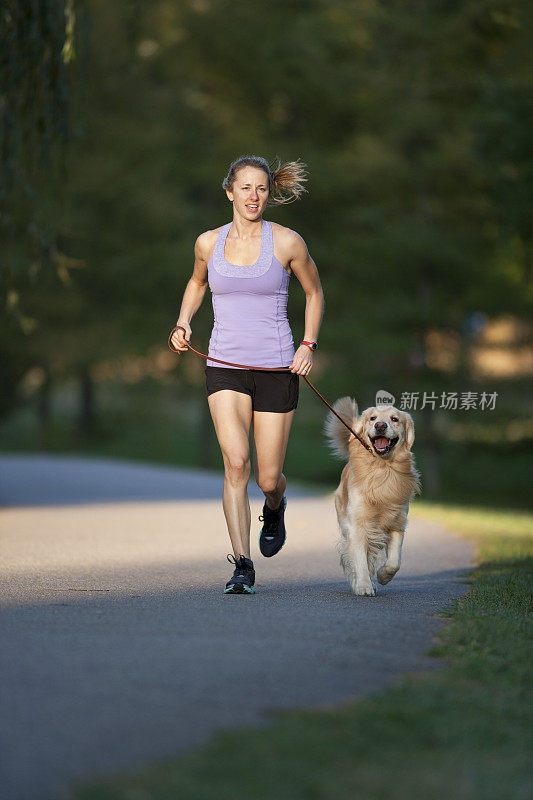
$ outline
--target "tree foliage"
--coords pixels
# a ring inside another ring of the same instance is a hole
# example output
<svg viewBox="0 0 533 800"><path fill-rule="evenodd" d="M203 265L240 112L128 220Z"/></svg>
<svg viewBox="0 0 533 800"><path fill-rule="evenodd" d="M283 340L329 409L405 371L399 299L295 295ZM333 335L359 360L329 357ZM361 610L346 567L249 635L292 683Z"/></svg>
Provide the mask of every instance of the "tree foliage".
<svg viewBox="0 0 533 800"><path fill-rule="evenodd" d="M531 306L531 82L530 9L525 0L428 0L415 6L402 0L319 0L236 3L225 0L86 3L83 32L91 64L69 101L64 2L19 3L25 14L9 27L4 6L2 21L4 35L21 30L26 49L12 45L2 67L10 82L3 120L16 118L46 142L72 140L66 120L69 106L74 107L74 127L83 133L72 142L60 206L54 192L35 190L52 223L37 260L22 257L34 214L27 202L11 199L6 265L13 275L17 269L24 316L35 322L24 349L30 361L45 362L61 375L113 355L144 352L167 336L191 270L194 240L199 233L231 219L231 208L220 185L230 161L243 153L302 160L310 166L309 194L300 202L271 211L271 218L302 233L318 266L327 298L320 351L330 354L331 374L324 375L334 392L354 370L362 386L387 378L391 392L409 380L445 379L429 370L424 359L424 339L431 328L463 332L470 312L527 314ZM31 140L21 133L8 139L7 172L25 175ZM296 339L303 330L304 295L293 288L288 306ZM208 299L192 324L197 341L206 345L212 319ZM45 253L54 252L62 283L44 277L41 267ZM32 81L49 116L28 106ZM68 3L78 28L81 9ZM54 53L41 46L47 37L56 43ZM52 169L39 171L49 181ZM17 86L24 88L16 105Z"/></svg>

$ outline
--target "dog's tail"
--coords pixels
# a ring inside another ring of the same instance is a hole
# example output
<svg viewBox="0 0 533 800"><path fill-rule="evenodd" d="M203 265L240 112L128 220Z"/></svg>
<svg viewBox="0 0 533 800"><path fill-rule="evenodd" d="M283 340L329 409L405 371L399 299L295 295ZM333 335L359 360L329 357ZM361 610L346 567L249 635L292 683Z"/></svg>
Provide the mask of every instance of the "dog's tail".
<svg viewBox="0 0 533 800"><path fill-rule="evenodd" d="M333 413L329 411L324 424L324 433L329 442L330 448L335 455L344 460L348 459L349 455L348 443L351 435L350 432ZM353 428L359 416L358 407L356 401L348 396L337 399L331 407Z"/></svg>

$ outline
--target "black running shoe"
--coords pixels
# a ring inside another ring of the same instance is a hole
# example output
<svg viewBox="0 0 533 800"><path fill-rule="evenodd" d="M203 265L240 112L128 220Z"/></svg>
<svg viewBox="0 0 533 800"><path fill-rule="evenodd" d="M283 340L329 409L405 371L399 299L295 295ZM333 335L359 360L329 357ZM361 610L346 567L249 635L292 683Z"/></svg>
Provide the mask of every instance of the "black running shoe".
<svg viewBox="0 0 533 800"><path fill-rule="evenodd" d="M226 586L224 593L255 593L254 585L255 581L255 572L252 561L241 554L237 560L232 554L228 554L227 559L230 563L234 563L235 567L234 574Z"/></svg>
<svg viewBox="0 0 533 800"><path fill-rule="evenodd" d="M260 551L264 557L271 557L278 553L285 543L286 537L286 531L284 521L284 514L287 503L286 495L284 496L277 510L273 510L269 508L266 501L263 508L263 514L259 516L259 521L265 522L260 533L259 542Z"/></svg>

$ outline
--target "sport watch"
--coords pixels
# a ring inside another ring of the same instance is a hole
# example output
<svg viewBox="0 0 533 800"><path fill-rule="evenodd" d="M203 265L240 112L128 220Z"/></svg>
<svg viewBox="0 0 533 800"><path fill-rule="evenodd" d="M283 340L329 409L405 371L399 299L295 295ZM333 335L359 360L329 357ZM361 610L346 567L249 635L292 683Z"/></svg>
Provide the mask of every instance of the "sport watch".
<svg viewBox="0 0 533 800"><path fill-rule="evenodd" d="M306 345L313 351L315 351L316 350L318 345L316 341L314 342L302 341L301 344Z"/></svg>

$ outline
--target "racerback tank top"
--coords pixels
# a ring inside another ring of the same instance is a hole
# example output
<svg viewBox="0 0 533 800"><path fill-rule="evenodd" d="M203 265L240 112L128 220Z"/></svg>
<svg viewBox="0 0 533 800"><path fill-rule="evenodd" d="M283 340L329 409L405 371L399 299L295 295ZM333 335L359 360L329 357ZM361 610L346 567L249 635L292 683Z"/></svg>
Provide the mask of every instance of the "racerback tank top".
<svg viewBox="0 0 533 800"><path fill-rule="evenodd" d="M207 266L209 287L211 291L214 316L214 324L209 342L208 357L254 366L276 368L291 366L295 351L293 339L286 311L290 276L274 254L272 225L263 219L261 230L261 249L257 260L253 265L241 266L230 264L224 257L225 244L232 222L225 224L219 232L214 249ZM229 367L211 361L207 358L206 366Z"/></svg>

